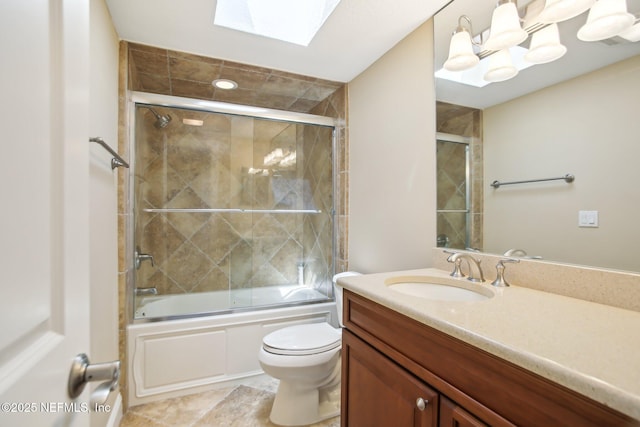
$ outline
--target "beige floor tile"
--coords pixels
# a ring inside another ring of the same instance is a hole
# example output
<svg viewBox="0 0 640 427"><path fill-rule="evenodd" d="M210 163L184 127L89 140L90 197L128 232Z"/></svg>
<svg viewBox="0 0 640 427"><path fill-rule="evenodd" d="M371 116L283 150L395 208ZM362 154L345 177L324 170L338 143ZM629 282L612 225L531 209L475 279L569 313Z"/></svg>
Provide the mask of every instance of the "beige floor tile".
<svg viewBox="0 0 640 427"><path fill-rule="evenodd" d="M159 422L172 426L184 426L193 424L212 408L227 396L235 388L226 388L224 389L216 390L174 398L137 406L130 409L130 412L144 416L153 420Z"/></svg>
<svg viewBox="0 0 640 427"><path fill-rule="evenodd" d="M167 427L167 425L156 421L139 414L129 411L123 417L120 424L120 427Z"/></svg>
<svg viewBox="0 0 640 427"><path fill-rule="evenodd" d="M268 377L259 377L247 381L242 385L185 396L142 405L131 408L124 417L120 427L277 427L268 420L278 382ZM316 424L309 427L340 427L340 418L336 417Z"/></svg>

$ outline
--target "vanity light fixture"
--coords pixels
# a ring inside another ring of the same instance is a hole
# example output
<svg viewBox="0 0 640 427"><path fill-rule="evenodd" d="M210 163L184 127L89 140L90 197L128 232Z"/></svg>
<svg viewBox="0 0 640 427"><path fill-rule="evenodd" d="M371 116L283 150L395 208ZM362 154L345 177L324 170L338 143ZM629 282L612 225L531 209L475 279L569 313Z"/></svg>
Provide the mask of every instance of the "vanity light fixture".
<svg viewBox="0 0 640 427"><path fill-rule="evenodd" d="M262 169L250 167L248 170L248 174L251 175L268 176L269 174L269 169Z"/></svg>
<svg viewBox="0 0 640 427"><path fill-rule="evenodd" d="M450 41L449 54L448 58L444 64L444 68L449 71L461 71L469 69L473 67L479 63L479 57L474 53L473 48L471 34L471 21L469 17L465 15L459 16L459 18L457 27ZM469 30L462 25L463 20L467 21L469 26Z"/></svg>
<svg viewBox="0 0 640 427"><path fill-rule="evenodd" d="M534 33L531 40L529 49L523 58L527 61L534 64L542 64L554 61L560 58L567 52L567 48L560 43L558 28L557 24L553 23Z"/></svg>
<svg viewBox="0 0 640 427"><path fill-rule="evenodd" d="M235 89L239 86L238 85L235 81L228 79L215 79L217 80L213 80L212 85L219 89L227 90L231 90Z"/></svg>
<svg viewBox="0 0 640 427"><path fill-rule="evenodd" d="M496 51L507 49L520 44L528 37L528 33L521 27L519 14L515 3L508 0L501 0L496 8L493 12L491 22L491 28L489 38L483 47L487 50Z"/></svg>
<svg viewBox="0 0 640 427"><path fill-rule="evenodd" d="M482 87L494 83L483 79L489 68L489 64L493 56L493 52L491 55L481 58L479 64L471 69L459 72L455 72L449 71L442 67L434 73L436 78L446 80L457 83L477 87ZM509 49L509 53L513 64L519 72L535 65L525 60L523 56L527 53L527 49L521 46L515 46Z"/></svg>
<svg viewBox="0 0 640 427"><path fill-rule="evenodd" d="M490 57L488 70L484 76L484 80L491 82L501 82L515 77L518 73L518 69L513 64L510 53L508 49L504 49L495 53Z"/></svg>
<svg viewBox="0 0 640 427"><path fill-rule="evenodd" d="M284 168L292 166L296 164L296 151L294 151L290 153L286 155L285 155L279 163L279 166Z"/></svg>
<svg viewBox="0 0 640 427"><path fill-rule="evenodd" d="M617 36L625 39L630 42L640 42L640 23L635 16L627 11L626 0L533 0L527 5L524 21L522 26L515 0L500 0L492 15L491 27L475 36L471 28L471 19L466 15L459 16L458 25L450 41L448 58L441 69L435 72L436 77L460 83L481 87L488 83L504 81L517 75L519 71L532 65L549 63L566 55L567 49L560 41L557 22L569 19L589 10L586 24L581 27L576 37L583 41L598 41ZM530 35L532 35L528 51L519 45ZM482 45L486 33L490 33L487 41ZM474 45L483 47L474 51ZM464 21L468 22L468 26L463 25Z"/></svg>
<svg viewBox="0 0 640 427"><path fill-rule="evenodd" d="M263 162L265 166L272 166L279 163L281 161L282 161L286 154L285 153L282 148L276 148L263 157Z"/></svg>
<svg viewBox="0 0 640 427"><path fill-rule="evenodd" d="M627 12L626 0L597 0L589 11L586 24L579 29L577 35L578 39L585 41L598 41L613 37L631 28L635 20L635 16Z"/></svg>
<svg viewBox="0 0 640 427"><path fill-rule="evenodd" d="M597 0L546 0L544 9L543 10L538 17L538 20L543 23L555 23L564 21L572 18L584 12L594 5Z"/></svg>
<svg viewBox="0 0 640 427"><path fill-rule="evenodd" d="M636 42L640 41L640 23L637 23L630 28L618 34L618 36L627 40L628 41L632 42Z"/></svg>

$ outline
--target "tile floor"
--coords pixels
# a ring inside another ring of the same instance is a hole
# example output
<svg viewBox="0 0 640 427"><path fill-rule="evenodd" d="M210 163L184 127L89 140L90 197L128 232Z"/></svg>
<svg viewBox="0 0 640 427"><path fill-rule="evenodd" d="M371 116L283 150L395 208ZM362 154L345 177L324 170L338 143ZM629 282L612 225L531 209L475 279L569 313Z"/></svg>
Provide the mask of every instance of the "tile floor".
<svg viewBox="0 0 640 427"><path fill-rule="evenodd" d="M128 409L119 427L275 427L268 419L277 386L277 380L261 377L245 382L244 384L137 406ZM336 417L314 425L311 427L340 427L340 417Z"/></svg>

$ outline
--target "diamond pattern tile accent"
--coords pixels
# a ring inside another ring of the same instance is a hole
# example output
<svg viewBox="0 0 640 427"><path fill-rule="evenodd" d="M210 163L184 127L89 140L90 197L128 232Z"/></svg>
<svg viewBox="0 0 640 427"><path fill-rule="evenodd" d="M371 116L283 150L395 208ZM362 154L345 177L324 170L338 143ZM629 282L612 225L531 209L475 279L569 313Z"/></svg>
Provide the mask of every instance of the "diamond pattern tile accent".
<svg viewBox="0 0 640 427"><path fill-rule="evenodd" d="M208 213L167 213L165 215L169 221L185 238L189 239L202 227L204 223L208 221L212 214ZM210 206L204 202L188 185L170 201L166 207L174 209L206 209Z"/></svg>
<svg viewBox="0 0 640 427"><path fill-rule="evenodd" d="M143 187L143 197L150 205L156 208L163 208L183 189L184 183L179 176L164 159L160 157L151 163L145 172L145 181L141 184Z"/></svg>
<svg viewBox="0 0 640 427"><path fill-rule="evenodd" d="M209 219L198 231L191 239L192 243L196 245L209 259L211 263L219 264L242 239L236 230L219 214L212 214Z"/></svg>
<svg viewBox="0 0 640 427"><path fill-rule="evenodd" d="M183 245L178 248L164 263L160 265L160 269L169 277L177 283L184 289L190 292L208 273L211 268L206 256L194 245L187 240Z"/></svg>

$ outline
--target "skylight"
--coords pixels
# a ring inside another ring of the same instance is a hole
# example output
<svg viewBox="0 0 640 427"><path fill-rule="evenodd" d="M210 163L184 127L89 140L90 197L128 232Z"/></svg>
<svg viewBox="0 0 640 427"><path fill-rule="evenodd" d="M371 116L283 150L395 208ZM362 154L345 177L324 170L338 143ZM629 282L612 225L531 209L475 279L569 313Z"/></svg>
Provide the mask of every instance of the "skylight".
<svg viewBox="0 0 640 427"><path fill-rule="evenodd" d="M311 41L338 4L340 0L217 0L214 24L233 29L304 46L308 46Z"/></svg>

